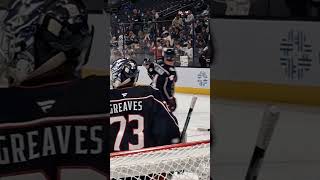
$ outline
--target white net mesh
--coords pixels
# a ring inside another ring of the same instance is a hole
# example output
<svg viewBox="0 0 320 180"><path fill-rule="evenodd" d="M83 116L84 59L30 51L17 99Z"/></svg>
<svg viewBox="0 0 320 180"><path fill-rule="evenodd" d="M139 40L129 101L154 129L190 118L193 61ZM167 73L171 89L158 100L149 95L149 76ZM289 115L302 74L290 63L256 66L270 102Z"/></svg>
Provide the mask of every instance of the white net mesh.
<svg viewBox="0 0 320 180"><path fill-rule="evenodd" d="M209 141L200 142L168 146L157 148L153 148L120 154L112 154L110 163L111 169L111 179L140 180L210 180L210 145Z"/></svg>

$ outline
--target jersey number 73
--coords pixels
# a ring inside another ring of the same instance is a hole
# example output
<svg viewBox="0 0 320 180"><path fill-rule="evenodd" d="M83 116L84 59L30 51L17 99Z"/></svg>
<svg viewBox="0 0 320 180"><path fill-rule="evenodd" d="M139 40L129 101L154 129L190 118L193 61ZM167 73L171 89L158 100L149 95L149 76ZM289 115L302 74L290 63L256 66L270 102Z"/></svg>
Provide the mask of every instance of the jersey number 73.
<svg viewBox="0 0 320 180"><path fill-rule="evenodd" d="M129 123L137 122L138 125L136 129L133 129L133 135L137 136L138 139L137 144L131 144L129 141L129 150L135 150L139 149L144 148L145 144L144 143L144 117L143 117L140 115L128 115L128 119L127 119L123 116L110 117L110 125L117 123L121 124L120 125L119 131L118 131L114 145L114 151L121 151L120 147L124 134L125 136L125 131Z"/></svg>

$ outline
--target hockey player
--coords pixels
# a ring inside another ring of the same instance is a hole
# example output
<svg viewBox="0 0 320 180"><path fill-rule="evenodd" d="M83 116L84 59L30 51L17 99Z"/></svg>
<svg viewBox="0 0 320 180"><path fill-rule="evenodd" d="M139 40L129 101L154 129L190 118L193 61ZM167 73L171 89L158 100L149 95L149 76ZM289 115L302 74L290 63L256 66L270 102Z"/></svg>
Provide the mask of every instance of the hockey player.
<svg viewBox="0 0 320 180"><path fill-rule="evenodd" d="M175 53L173 49L167 49L164 53L164 61L159 63L157 62L150 62L150 60L145 60L144 65L147 70L150 77L153 81L152 86L153 86L160 90L160 91L171 112L175 111L176 107L176 100L174 96L174 92L175 84L177 81L177 76L174 64L175 63L174 59Z"/></svg>
<svg viewBox="0 0 320 180"><path fill-rule="evenodd" d="M80 72L83 66L87 63L93 36L93 28L89 27L87 20L88 16L85 6L81 0L11 0L8 10L1 27L5 39L1 45L1 73L8 83L9 88L0 88L0 178L6 179L41 180L46 179L51 180L66 179L71 173L73 178L105 180L109 170L107 158L108 154L106 139L108 133L105 125L108 117L106 107L109 102L106 98L108 77L92 76L81 79ZM80 171L71 168L77 167Z"/></svg>
<svg viewBox="0 0 320 180"><path fill-rule="evenodd" d="M113 88L110 92L110 123L111 127L110 132L110 152L130 150L134 150L143 148L179 143L180 133L177 120L167 107L162 98L160 91L150 86L140 86L135 84L139 75L139 71L136 63L134 60L124 59L119 59L113 62L111 69L112 75L112 82Z"/></svg>

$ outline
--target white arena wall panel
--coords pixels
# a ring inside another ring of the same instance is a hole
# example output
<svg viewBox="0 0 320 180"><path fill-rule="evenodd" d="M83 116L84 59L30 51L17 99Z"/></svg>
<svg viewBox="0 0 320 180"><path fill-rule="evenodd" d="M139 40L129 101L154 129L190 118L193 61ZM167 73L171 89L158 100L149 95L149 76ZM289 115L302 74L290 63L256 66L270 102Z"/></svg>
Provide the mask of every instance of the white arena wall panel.
<svg viewBox="0 0 320 180"><path fill-rule="evenodd" d="M268 101L297 104L312 105L320 105L320 96L318 92L320 91L320 39L317 38L320 31L320 25L318 22L306 21L286 21L264 20L224 19L215 19L210 21L215 41L216 56L213 74L213 92L215 97L260 101Z"/></svg>

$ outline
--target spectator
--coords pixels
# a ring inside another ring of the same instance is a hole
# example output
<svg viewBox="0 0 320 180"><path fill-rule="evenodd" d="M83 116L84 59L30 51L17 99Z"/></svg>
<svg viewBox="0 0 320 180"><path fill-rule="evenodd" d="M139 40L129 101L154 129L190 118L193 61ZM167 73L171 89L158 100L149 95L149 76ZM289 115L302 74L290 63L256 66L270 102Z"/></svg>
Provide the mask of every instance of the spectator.
<svg viewBox="0 0 320 180"><path fill-rule="evenodd" d="M203 38L201 34L197 36L197 41L196 39L197 44L196 42L196 48L203 49L206 45L207 44L205 40Z"/></svg>
<svg viewBox="0 0 320 180"><path fill-rule="evenodd" d="M178 29L181 30L182 30L183 25L183 21L180 14L177 14L175 18L173 19L172 24L173 27Z"/></svg>
<svg viewBox="0 0 320 180"><path fill-rule="evenodd" d="M200 16L209 16L210 15L209 6L208 9L204 10L201 14Z"/></svg>
<svg viewBox="0 0 320 180"><path fill-rule="evenodd" d="M186 23L190 25L191 24L194 22L194 16L191 11L187 11L187 16L185 20Z"/></svg>
<svg viewBox="0 0 320 180"><path fill-rule="evenodd" d="M152 10L153 21L156 21L159 17L158 11L157 13L155 9Z"/></svg>
<svg viewBox="0 0 320 180"><path fill-rule="evenodd" d="M206 46L207 46L209 37L210 37L209 32L208 14L203 10L207 10L208 6L203 3L199 3L199 7L197 11L194 7L191 11L178 12L171 22L159 20L160 15L158 11L162 13L161 16L165 13L170 12L170 8L162 9L169 6L159 6L153 9L152 8L138 9L132 4L129 7L128 12L122 11L118 14L113 14L112 21L113 24L112 29L112 35L116 37L118 42L116 43L114 37L112 42L113 48L118 44L118 47L113 54L116 56L123 52L123 55L132 57L136 56L138 59L142 59L146 57L152 58L153 55L157 59L161 59L163 55L163 50L166 48L174 48L177 54L188 56L189 61L193 62L193 55L198 59ZM193 44L196 45L193 50ZM128 34L125 36L121 35L123 34ZM123 25L119 23L125 23ZM197 54L193 54L194 51Z"/></svg>
<svg viewBox="0 0 320 180"><path fill-rule="evenodd" d="M132 21L133 23L133 30L134 34L138 34L139 31L142 30L141 26L142 26L141 22L142 24L141 15L138 13L140 12L136 9L133 9Z"/></svg>
<svg viewBox="0 0 320 180"><path fill-rule="evenodd" d="M144 38L143 40L143 44L144 43L148 46L146 47L150 47L152 42L151 38L150 35L151 37L150 33L147 33Z"/></svg>
<svg viewBox="0 0 320 180"><path fill-rule="evenodd" d="M116 37L114 35L111 40L111 47L118 47L118 42Z"/></svg>
<svg viewBox="0 0 320 180"><path fill-rule="evenodd" d="M163 32L163 36L162 36L164 41L170 43L168 45L170 48L173 44L173 40L169 32L168 31L164 31L166 32Z"/></svg>
<svg viewBox="0 0 320 180"><path fill-rule="evenodd" d="M152 43L152 47L150 48L150 52L151 52L153 53L155 58L158 59L163 59L163 48L161 44L160 40L156 40L158 41L154 44L155 43Z"/></svg>
<svg viewBox="0 0 320 180"><path fill-rule="evenodd" d="M209 50L208 46L206 46L201 53L199 58L199 62L202 68L210 67L211 62L210 57Z"/></svg>
<svg viewBox="0 0 320 180"><path fill-rule="evenodd" d="M188 56L189 62L190 63L194 62L193 61L193 50L192 45L189 41L189 43L187 43L187 47L182 47L179 45L177 45L177 48L185 53L186 56Z"/></svg>
<svg viewBox="0 0 320 180"><path fill-rule="evenodd" d="M155 14L155 20L156 20L160 17L157 11Z"/></svg>
<svg viewBox="0 0 320 180"><path fill-rule="evenodd" d="M164 46L162 47L167 48L171 48L170 41L166 40L165 39ZM164 50L165 52L165 49Z"/></svg>
<svg viewBox="0 0 320 180"><path fill-rule="evenodd" d="M147 10L143 17L145 18L143 19L147 22L154 20L152 19L152 15L150 11L148 10Z"/></svg>
<svg viewBox="0 0 320 180"><path fill-rule="evenodd" d="M134 33L133 31L129 31L128 37L127 40L127 45L129 45L138 44L139 42L138 38Z"/></svg>
<svg viewBox="0 0 320 180"><path fill-rule="evenodd" d="M172 38L177 40L179 37L179 29L174 27L172 27L171 38L172 36Z"/></svg>

